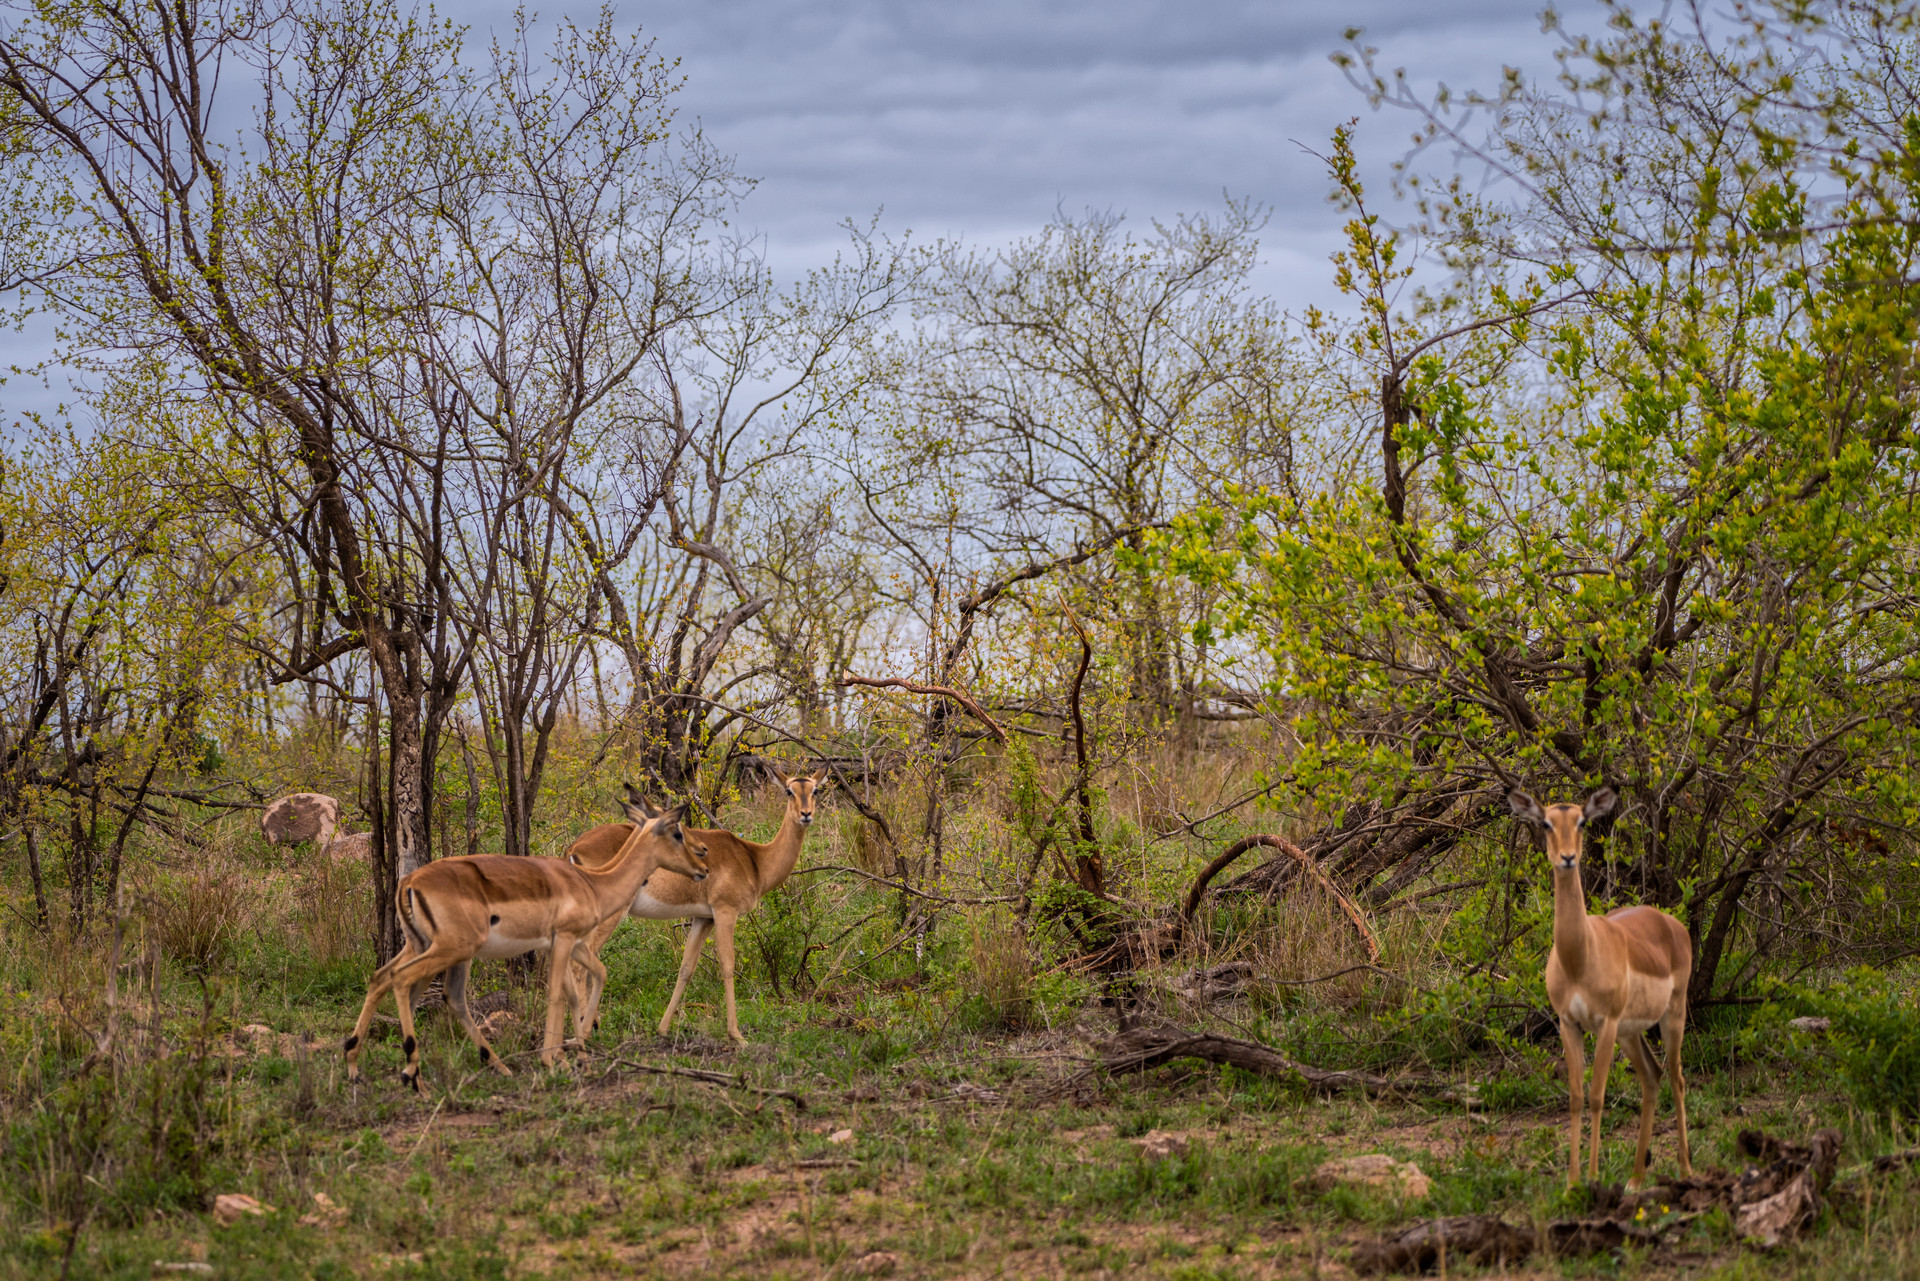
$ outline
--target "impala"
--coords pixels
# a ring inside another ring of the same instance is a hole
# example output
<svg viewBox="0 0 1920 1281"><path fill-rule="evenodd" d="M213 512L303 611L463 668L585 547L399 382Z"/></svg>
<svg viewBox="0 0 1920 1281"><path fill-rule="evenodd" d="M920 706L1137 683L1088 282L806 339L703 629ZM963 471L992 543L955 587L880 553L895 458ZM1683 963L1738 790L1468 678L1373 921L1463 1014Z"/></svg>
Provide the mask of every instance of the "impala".
<svg viewBox="0 0 1920 1281"><path fill-rule="evenodd" d="M734 979L735 957L734 937L737 918L753 910L766 894L783 883L796 867L805 834L814 820L817 794L827 779L824 768L813 776L792 778L775 773L788 798L783 824L770 843L754 843L725 830L690 829L689 835L707 843L708 877L700 882L666 872L646 883L632 898L629 914L644 919L692 919L677 983L658 1027L661 1036L669 1031L708 932L713 935L725 993L728 1034L737 1043L746 1043L738 1027ZM585 868L606 863L627 835L628 825L612 824L595 828L578 839L566 854L569 860ZM575 956L576 960L597 955L623 918L616 915L605 919ZM592 1006L575 1005L575 1034L584 1037L592 1026ZM655 813L629 784L628 815Z"/></svg>
<svg viewBox="0 0 1920 1281"><path fill-rule="evenodd" d="M350 1081L359 1079L358 1055L379 1000L394 990L408 1060L401 1079L418 1092L420 1071L413 1017L414 1002L429 980L445 971L448 1003L482 1057L504 1075L512 1075L474 1023L466 1001L466 977L472 961L551 949L553 960L541 1061L550 1068L560 1057L562 1019L571 984L569 959L578 960L588 976L588 1009L596 1007L607 973L594 954L580 945L607 920L618 921L650 875L665 867L689 885L706 879L706 846L700 835L682 826L686 806L654 813L629 804L622 806L636 821L600 868L578 867L562 859L475 855L443 859L414 871L397 886L398 915L406 938L400 954L376 972L354 1030L344 1043Z"/></svg>
<svg viewBox="0 0 1920 1281"><path fill-rule="evenodd" d="M1618 794L1604 787L1581 805L1557 804L1545 807L1522 791L1508 793L1512 813L1544 833L1554 888L1553 946L1544 971L1549 1000L1559 1017L1570 1091L1570 1188L1579 1178L1583 1127L1583 1032L1597 1034L1589 1104L1594 1123L1587 1178L1598 1180L1601 1119L1606 1083L1617 1041L1621 1038L1641 1087L1640 1129L1631 1188L1644 1180L1662 1072L1642 1034L1651 1027L1660 1027L1666 1071L1671 1077L1678 1128L1678 1159L1683 1176L1692 1174L1681 1053L1693 957L1688 931L1674 917L1649 906L1622 907L1602 917L1587 914L1580 872L1584 825L1612 813Z"/></svg>

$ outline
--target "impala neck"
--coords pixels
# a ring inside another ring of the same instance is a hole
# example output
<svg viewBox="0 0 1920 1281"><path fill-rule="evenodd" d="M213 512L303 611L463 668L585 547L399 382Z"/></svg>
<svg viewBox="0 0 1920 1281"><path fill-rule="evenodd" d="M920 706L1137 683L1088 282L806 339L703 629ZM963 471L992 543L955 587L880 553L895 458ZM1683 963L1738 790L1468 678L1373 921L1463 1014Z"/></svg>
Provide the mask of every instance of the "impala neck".
<svg viewBox="0 0 1920 1281"><path fill-rule="evenodd" d="M1554 902L1553 934L1554 948L1563 971L1570 977L1577 977L1583 972L1588 948L1588 915L1578 865L1571 869L1555 868L1553 872Z"/></svg>
<svg viewBox="0 0 1920 1281"><path fill-rule="evenodd" d="M783 883L790 876L797 863L808 827L800 821L797 803L790 802L786 808L783 824L771 842L759 848L759 856L756 863L761 893L767 892Z"/></svg>
<svg viewBox="0 0 1920 1281"><path fill-rule="evenodd" d="M610 909L615 904L625 905L631 902L644 882L659 867L659 857L652 847L652 842L642 835L643 828L636 825L620 848L608 862L596 869L581 867L577 868L588 880L600 902Z"/></svg>

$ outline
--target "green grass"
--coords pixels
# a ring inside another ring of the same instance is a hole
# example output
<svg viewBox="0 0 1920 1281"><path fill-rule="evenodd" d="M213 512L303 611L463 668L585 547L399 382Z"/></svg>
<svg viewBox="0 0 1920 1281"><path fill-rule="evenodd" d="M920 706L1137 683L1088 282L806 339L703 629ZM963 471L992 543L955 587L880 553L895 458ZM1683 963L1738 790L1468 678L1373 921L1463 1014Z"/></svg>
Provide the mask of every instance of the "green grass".
<svg viewBox="0 0 1920 1281"><path fill-rule="evenodd" d="M206 1261L220 1278L847 1276L873 1250L897 1255L896 1276L1140 1276L1191 1279L1326 1275L1358 1240L1432 1214L1496 1212L1525 1224L1564 1214L1565 1088L1550 1075L1555 1049L1512 1044L1490 1016L1482 1033L1439 1035L1469 997L1451 988L1417 1000L1383 980L1334 998L1238 1001L1219 1008L1220 1025L1327 1065L1433 1070L1476 1089L1483 1108L1311 1095L1295 1083L1187 1061L1122 1080L1071 1080L1090 1041L1113 1027L1085 980L1049 977L1021 1036L969 1012L966 966L981 936L952 919L932 938L924 977L906 949L838 977L814 954L815 989L791 976L776 997L767 967L795 964L794 937L828 938L887 902L859 889L789 904L765 950L742 946L741 1025L754 1044L738 1053L725 1043L721 989L709 959L694 980L674 1039L652 1035L678 965L681 935L660 924L630 923L606 950L611 977L593 1053L547 1073L534 1055L545 990L495 964L479 968L474 994L505 990L513 1019L494 1039L518 1075L492 1074L444 1013L422 1013L423 1095L400 1089L401 1049L392 1023L375 1023L358 1088L347 1086L338 1048L362 997L371 956L316 957L293 935L243 935L213 977L162 960L156 973L133 937L119 1066L92 1069L74 1023L96 1019L104 967L98 956L14 931L0 950L0 1242L0 1278L153 1276L153 1262ZM1830 1123L1847 1134L1843 1170L1916 1142L1915 1123L1898 1112L1863 1112L1817 1042L1754 1034L1774 1013L1716 1010L1687 1041L1697 1163L1737 1167L1736 1132L1755 1125L1793 1138ZM1920 1277L1920 1195L1909 1172L1844 1180L1809 1240L1767 1257L1739 1246L1724 1215L1697 1219L1669 1253L1538 1265L1533 1276ZM1310 1176L1324 1159L1377 1151L1417 1162L1434 1183L1424 1204L1353 1188L1318 1189ZM808 1107L619 1068L614 1054L641 1062L723 1070L806 1096ZM1627 1176L1639 1096L1622 1062L1610 1088L1603 1178ZM208 1203L221 1192L246 1192L274 1210L220 1227ZM1185 1136L1185 1154L1150 1161L1134 1141L1156 1128ZM1655 1165L1671 1169L1670 1108L1664 1098ZM234 1053L237 1028L269 1024L276 1037ZM319 1193L344 1209L343 1223L309 1222ZM955 1100L960 1082L999 1092L998 1103ZM874 952L893 936L884 917L874 925Z"/></svg>

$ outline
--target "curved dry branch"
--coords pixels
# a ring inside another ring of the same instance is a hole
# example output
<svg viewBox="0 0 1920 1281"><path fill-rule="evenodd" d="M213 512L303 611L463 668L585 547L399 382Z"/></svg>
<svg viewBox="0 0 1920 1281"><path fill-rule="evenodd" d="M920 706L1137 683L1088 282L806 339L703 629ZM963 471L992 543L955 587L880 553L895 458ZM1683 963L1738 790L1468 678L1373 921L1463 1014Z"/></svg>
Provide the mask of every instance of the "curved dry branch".
<svg viewBox="0 0 1920 1281"><path fill-rule="evenodd" d="M923 683L899 678L866 678L849 671L837 682L843 686L861 686L879 688L899 688L915 693L945 697L958 704L988 729L998 743L1004 745L1007 741L1006 733L976 701L962 692L947 686Z"/></svg>
<svg viewBox="0 0 1920 1281"><path fill-rule="evenodd" d="M1376 937L1359 908L1327 876L1317 861L1292 842L1275 834L1256 834L1237 841L1204 868L1190 890L1173 932L1176 943L1183 937L1201 898L1212 879L1247 851L1260 845L1281 850L1297 861L1340 905L1355 927L1367 949L1370 962L1378 963L1381 951Z"/></svg>

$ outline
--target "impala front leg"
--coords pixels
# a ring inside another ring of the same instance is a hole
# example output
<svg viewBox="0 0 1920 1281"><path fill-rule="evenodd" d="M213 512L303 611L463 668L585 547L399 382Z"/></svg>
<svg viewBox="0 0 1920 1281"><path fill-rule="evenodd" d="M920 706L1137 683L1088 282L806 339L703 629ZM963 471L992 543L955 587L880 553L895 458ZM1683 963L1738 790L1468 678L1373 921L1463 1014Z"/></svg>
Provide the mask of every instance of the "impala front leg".
<svg viewBox="0 0 1920 1281"><path fill-rule="evenodd" d="M1589 1180L1598 1182L1603 1111L1606 1088L1618 1034L1618 1020L1611 1020L1602 1025L1596 1040L1591 1090L1592 1136L1589 1157Z"/></svg>
<svg viewBox="0 0 1920 1281"><path fill-rule="evenodd" d="M716 953L721 972L725 995L728 1034L735 1043L745 1045L746 1040L738 1028L735 989L735 959L734 934L738 914L716 911L714 926Z"/></svg>
<svg viewBox="0 0 1920 1281"><path fill-rule="evenodd" d="M607 969L585 944L575 946L574 961L588 973L587 995L583 998L583 1005L574 1012L577 1037L583 1048L589 1035L598 1025L598 1006L603 996L607 978ZM577 1030L584 1024L586 1031Z"/></svg>
<svg viewBox="0 0 1920 1281"><path fill-rule="evenodd" d="M541 1055L542 1064L550 1069L558 1062L562 1053L562 1038L569 983L568 971L575 952L576 936L557 932L552 937L552 963L549 982L549 992Z"/></svg>
<svg viewBox="0 0 1920 1281"><path fill-rule="evenodd" d="M667 1008L659 1023L658 1034L664 1037L669 1034L672 1023L681 1003L689 978L698 962L706 931L710 928L712 923L709 918L693 917L678 978Z"/></svg>
<svg viewBox="0 0 1920 1281"><path fill-rule="evenodd" d="M1563 1017L1560 1024L1568 1080L1570 1113L1569 1124L1569 1140L1570 1146L1568 1188L1573 1189L1579 1182L1584 1109L1586 1103L1583 1033L1571 1020Z"/></svg>

